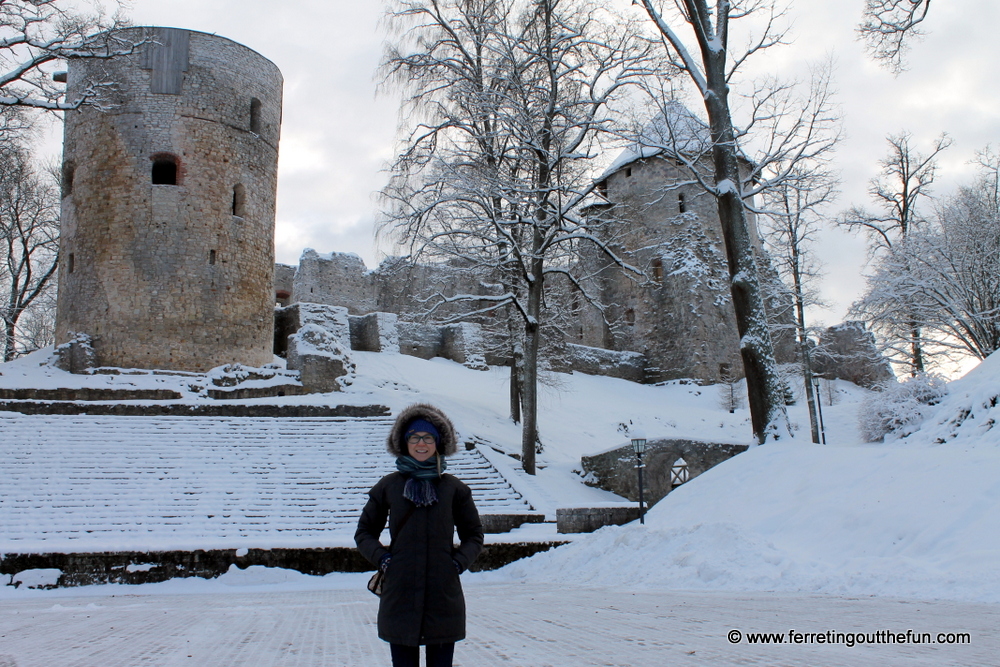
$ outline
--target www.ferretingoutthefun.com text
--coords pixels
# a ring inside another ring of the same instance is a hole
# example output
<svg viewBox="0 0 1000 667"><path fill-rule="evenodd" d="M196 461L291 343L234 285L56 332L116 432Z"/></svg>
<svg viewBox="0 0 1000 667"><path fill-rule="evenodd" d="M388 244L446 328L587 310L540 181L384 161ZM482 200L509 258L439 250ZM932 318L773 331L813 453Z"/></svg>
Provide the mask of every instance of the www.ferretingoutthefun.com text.
<svg viewBox="0 0 1000 667"><path fill-rule="evenodd" d="M971 634L963 632L918 633L911 629L901 632L882 630L871 632L841 632L833 630L822 632L804 632L791 629L784 633L743 632L737 628L728 632L728 641L733 644L744 642L750 644L841 644L849 647L872 644L971 644Z"/></svg>

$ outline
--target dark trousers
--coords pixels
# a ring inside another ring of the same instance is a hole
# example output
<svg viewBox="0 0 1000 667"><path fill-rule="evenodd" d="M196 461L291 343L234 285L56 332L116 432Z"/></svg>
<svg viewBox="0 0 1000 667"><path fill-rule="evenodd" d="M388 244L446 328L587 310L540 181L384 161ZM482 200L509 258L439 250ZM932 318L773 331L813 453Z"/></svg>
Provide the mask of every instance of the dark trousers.
<svg viewBox="0 0 1000 667"><path fill-rule="evenodd" d="M426 667L453 667L454 642L444 644L426 645ZM407 646L396 644L390 644L393 667L419 667L419 647Z"/></svg>

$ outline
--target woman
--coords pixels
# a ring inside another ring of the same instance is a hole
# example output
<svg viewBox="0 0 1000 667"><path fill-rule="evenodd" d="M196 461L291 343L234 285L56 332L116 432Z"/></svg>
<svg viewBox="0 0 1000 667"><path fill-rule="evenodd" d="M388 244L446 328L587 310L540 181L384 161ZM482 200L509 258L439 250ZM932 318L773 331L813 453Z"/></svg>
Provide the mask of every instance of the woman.
<svg viewBox="0 0 1000 667"><path fill-rule="evenodd" d="M449 419L438 408L425 404L416 404L400 412L387 439L387 450L396 456L397 471L382 478L369 492L369 499L361 515L355 537L358 548L362 555L386 573L378 614L378 635L391 644L393 667L417 666L419 662L419 645L427 645L427 667L451 667L455 642L465 638L465 605L459 575L469 567L483 548L483 530L469 487L453 476L443 473L446 467L444 457L455 453L457 448L455 429ZM383 546L378 539L389 518L390 548ZM452 542L455 528L461 544L456 548Z"/></svg>

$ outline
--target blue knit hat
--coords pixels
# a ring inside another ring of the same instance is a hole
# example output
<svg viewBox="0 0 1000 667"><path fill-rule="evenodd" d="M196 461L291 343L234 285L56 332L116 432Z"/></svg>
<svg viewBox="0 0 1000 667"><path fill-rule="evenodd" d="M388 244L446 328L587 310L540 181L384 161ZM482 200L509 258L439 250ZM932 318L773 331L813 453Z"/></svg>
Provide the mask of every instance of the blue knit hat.
<svg viewBox="0 0 1000 667"><path fill-rule="evenodd" d="M411 435L418 432L425 432L435 437L435 443L440 442L440 434L433 424L426 420L421 418L417 418L412 421L406 429L403 436L404 442L404 446Z"/></svg>

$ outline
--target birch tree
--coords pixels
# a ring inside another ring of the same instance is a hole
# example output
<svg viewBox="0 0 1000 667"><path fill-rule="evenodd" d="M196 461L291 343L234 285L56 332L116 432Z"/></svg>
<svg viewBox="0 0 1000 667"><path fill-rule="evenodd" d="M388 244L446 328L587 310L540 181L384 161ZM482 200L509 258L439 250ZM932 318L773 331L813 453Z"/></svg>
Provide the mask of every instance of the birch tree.
<svg viewBox="0 0 1000 667"><path fill-rule="evenodd" d="M590 165L597 152L598 136L616 130L611 108L631 83L649 71L650 47L623 19L587 0L407 0L394 3L391 17L404 23L405 37L388 51L387 68L408 91L408 114L413 121L394 164L392 182L383 194L389 204L387 225L416 257L451 261L491 282L492 294L440 293L431 308L462 303L470 306L461 318L505 308L519 328L523 374L521 378L522 466L533 475L538 438L537 397L540 345L547 320L546 297L554 280L565 279L586 295L586 287L571 270L578 244L594 244L612 262L639 275L613 251L615 232L596 228L614 223L581 215L578 208L595 186Z"/></svg>

